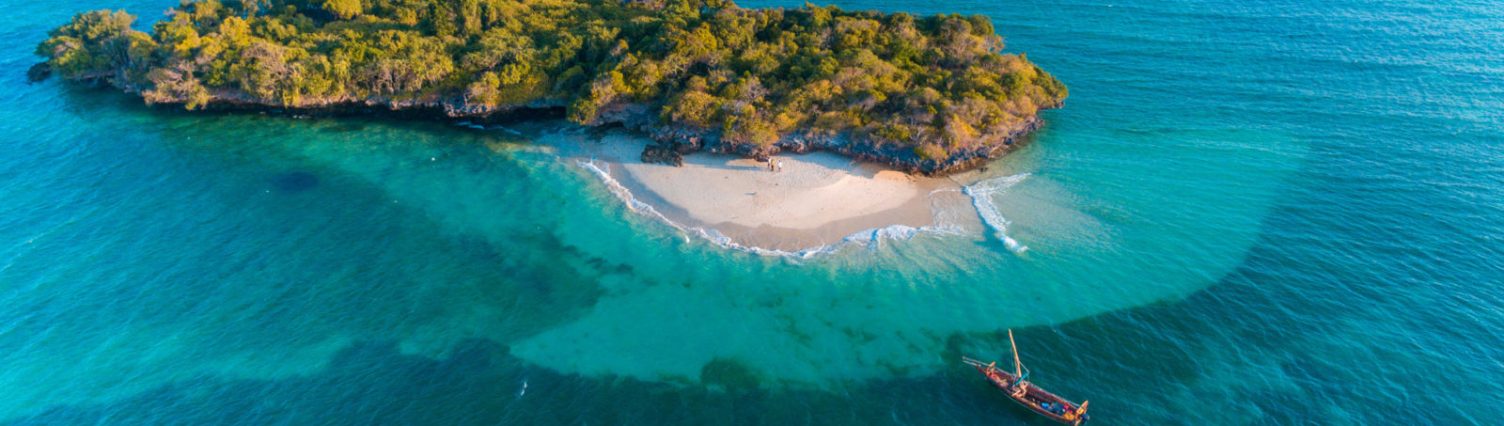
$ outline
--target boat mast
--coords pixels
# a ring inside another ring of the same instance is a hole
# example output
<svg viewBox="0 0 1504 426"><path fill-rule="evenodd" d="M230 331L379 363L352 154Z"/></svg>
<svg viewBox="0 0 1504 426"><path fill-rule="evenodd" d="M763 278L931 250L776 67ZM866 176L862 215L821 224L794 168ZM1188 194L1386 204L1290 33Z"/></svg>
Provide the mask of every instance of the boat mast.
<svg viewBox="0 0 1504 426"><path fill-rule="evenodd" d="M1021 381L1023 378L1021 370L1021 363L1011 328L1008 329L1008 333L1015 363L1015 372L1017 379Z"/></svg>

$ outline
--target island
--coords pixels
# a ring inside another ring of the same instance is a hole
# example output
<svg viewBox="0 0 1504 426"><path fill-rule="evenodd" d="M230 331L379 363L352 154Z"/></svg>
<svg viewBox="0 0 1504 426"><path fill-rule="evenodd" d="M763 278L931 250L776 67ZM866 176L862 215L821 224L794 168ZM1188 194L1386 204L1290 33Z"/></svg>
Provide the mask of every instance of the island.
<svg viewBox="0 0 1504 426"><path fill-rule="evenodd" d="M807 4L796 9L746 9L724 0L192 0L171 9L146 32L133 29L135 17L123 11L86 11L54 30L36 50L45 60L28 73L35 80L54 73L65 79L107 85L141 96L147 103L177 105L187 109L259 109L307 112L406 111L483 121L536 113L558 115L585 126L622 126L657 140L642 152L643 161L680 162L682 155L701 150L761 158L784 152L828 151L920 174L942 174L970 168L1006 153L1042 124L1038 111L1061 106L1068 89L1022 55L1002 53L1004 43L987 17L849 11Z"/></svg>

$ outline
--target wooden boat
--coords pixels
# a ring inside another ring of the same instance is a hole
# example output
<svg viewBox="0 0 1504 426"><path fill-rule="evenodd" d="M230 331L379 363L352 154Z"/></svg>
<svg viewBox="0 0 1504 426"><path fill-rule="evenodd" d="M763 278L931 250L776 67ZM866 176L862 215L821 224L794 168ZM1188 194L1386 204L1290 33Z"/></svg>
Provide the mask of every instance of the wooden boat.
<svg viewBox="0 0 1504 426"><path fill-rule="evenodd" d="M1077 404L1033 385L1027 379L1010 328L1009 333L1010 344L1013 350L1015 370L1010 372L996 368L996 362L987 363L967 357L963 357L963 362L974 367L996 386L1007 394L1010 399L1038 414L1064 424L1080 425L1090 419L1086 412L1089 401Z"/></svg>

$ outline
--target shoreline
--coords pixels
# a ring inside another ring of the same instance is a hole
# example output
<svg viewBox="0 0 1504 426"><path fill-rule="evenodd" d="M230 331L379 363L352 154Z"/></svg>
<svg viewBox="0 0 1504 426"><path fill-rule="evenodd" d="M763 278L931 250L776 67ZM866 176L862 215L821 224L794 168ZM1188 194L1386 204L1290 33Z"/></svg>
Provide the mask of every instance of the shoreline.
<svg viewBox="0 0 1504 426"><path fill-rule="evenodd" d="M795 134L783 137L765 149L724 142L715 131L657 124L634 113L636 109L620 108L616 114L603 114L602 120L588 125L574 124L584 131L601 132L624 130L656 142L643 146L643 150L654 148L676 159L707 155L726 155L752 160L783 154L799 155L825 153L842 156L852 161L880 164L902 172L930 177L943 177L972 171L992 160L998 159L1029 143L1046 123L1038 114L1030 117L1023 126L1006 134L983 136L996 142L980 144L972 149L959 151L940 160L921 160L914 156L911 149L900 147L878 147L849 142L850 135L820 136ZM292 116L333 117L356 117L378 115L407 119L432 119L457 123L468 122L483 125L505 125L523 122L566 118L565 107L551 102L482 111L472 111L463 106L439 100L345 99L302 106L275 107L229 96L216 94L204 110L224 113L259 112ZM182 105L182 103L158 103L152 105ZM633 156L644 156L644 151Z"/></svg>
<svg viewBox="0 0 1504 426"><path fill-rule="evenodd" d="M921 234L973 234L962 230L983 228L963 187L952 179L913 175L823 152L778 156L773 161L784 161L783 171L768 171L767 163L721 154L708 153L687 157L683 167L640 162L635 153L651 142L623 132L612 132L595 138L572 131L541 135L540 142L559 148L561 157L595 174L630 209L659 220L687 234L696 235L724 247L761 254L803 258L851 244L872 244L888 239L908 239Z"/></svg>
<svg viewBox="0 0 1504 426"><path fill-rule="evenodd" d="M908 147L854 142L851 134L824 135L798 132L783 136L767 147L726 142L719 131L655 122L640 104L620 103L609 105L598 119L588 124L574 123L582 130L591 132L625 130L655 142L644 147L657 149L673 158L687 158L697 155L726 155L758 160L773 155L829 153L856 161L880 164L906 173L932 177L944 177L972 171L1031 142L1047 122L1038 114L1030 115L1022 125L1003 133L977 135L983 142L938 159L921 159ZM434 120L450 123L468 122L483 125L509 125L523 122L565 119L567 108L558 100L550 99L527 104L484 109L477 109L454 100L434 97L403 99L388 97L357 98L349 97L309 100L296 105L272 105L255 100L243 93L227 90L214 90L205 103L194 109L178 110L189 113L258 113L299 118L312 117L377 117L413 120ZM176 100L145 100L141 87L120 84L108 74L69 79L100 89L114 89L144 100L148 107L186 107L187 103ZM1041 107L1041 111L1064 107L1062 102ZM53 72L49 69L38 73L41 79L49 78Z"/></svg>

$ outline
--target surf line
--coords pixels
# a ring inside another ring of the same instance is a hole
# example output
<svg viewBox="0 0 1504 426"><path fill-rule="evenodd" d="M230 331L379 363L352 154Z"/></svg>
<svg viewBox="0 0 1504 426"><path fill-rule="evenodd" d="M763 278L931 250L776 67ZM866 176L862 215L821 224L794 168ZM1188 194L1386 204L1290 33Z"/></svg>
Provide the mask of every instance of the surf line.
<svg viewBox="0 0 1504 426"><path fill-rule="evenodd" d="M1029 172L987 179L968 185L963 185L960 192L971 198L974 206L979 216L986 226L992 229L996 238L1003 242L1006 248L1016 254L1022 254L1028 251L1028 247L1007 235L1008 226L1012 223L1001 214L993 200L993 196L1004 193L1011 188L1029 177Z"/></svg>
<svg viewBox="0 0 1504 426"><path fill-rule="evenodd" d="M812 247L790 251L739 244L718 230L680 224L670 219L648 204L635 198L631 191L614 178L607 169L610 164L592 158L588 160L576 160L577 165L589 171L599 179L615 197L622 201L630 211L650 217L675 229L689 242L692 235L722 248L765 256L783 257L793 259L808 259L836 252L844 247L854 245L877 249L884 240L910 240L922 234L949 235L960 235L959 227L944 225L914 227L898 224L859 231L845 237L838 243Z"/></svg>

